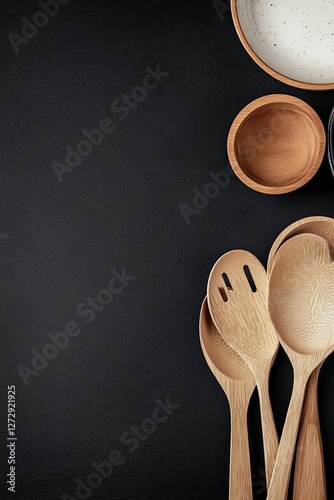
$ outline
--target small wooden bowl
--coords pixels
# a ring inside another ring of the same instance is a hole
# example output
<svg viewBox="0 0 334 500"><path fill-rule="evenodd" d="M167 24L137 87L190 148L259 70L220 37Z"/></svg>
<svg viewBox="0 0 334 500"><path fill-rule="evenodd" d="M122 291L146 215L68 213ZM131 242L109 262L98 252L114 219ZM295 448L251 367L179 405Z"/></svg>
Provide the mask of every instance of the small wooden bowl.
<svg viewBox="0 0 334 500"><path fill-rule="evenodd" d="M315 175L321 164L324 156L326 144L326 135L324 127L319 117L313 109L303 101L292 96L280 94L275 94L258 98L245 107L234 120L228 136L227 146L229 159L234 172L244 184L253 189L262 193L273 194L281 194L293 191L304 185Z"/></svg>

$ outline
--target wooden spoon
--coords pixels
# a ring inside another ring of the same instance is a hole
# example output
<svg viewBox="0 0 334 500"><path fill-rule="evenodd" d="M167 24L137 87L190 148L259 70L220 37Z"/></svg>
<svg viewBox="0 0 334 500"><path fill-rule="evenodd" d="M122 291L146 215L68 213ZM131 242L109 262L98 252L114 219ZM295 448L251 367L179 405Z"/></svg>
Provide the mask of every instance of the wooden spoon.
<svg viewBox="0 0 334 500"><path fill-rule="evenodd" d="M299 234L309 233L318 235L324 238L329 242L331 246L334 246L334 219L329 217L319 216L314 216L312 217L308 217L297 221L290 225L281 232L272 245L269 255L267 265L267 270L268 276L270 276L272 269L275 256L277 251L283 242Z"/></svg>
<svg viewBox="0 0 334 500"><path fill-rule="evenodd" d="M266 271L259 261L251 253L241 250L234 250L222 256L216 263L211 272L208 283L208 302L211 315L217 329L227 344L241 356L252 372L259 392L267 485L269 484L278 448L278 439L269 396L269 379L270 371L278 349L279 344L275 329L271 321L267 307L268 293L268 280Z"/></svg>
<svg viewBox="0 0 334 500"><path fill-rule="evenodd" d="M267 499L272 500L279 500L287 494L294 451L301 414L306 385L312 371L323 362L333 350L334 337L333 333L334 311L333 305L334 295L334 267L328 242L322 237L311 234L300 234L286 241L277 252L269 283L269 309L272 320L280 337L281 343L289 358L293 367L294 375L294 381L293 390L281 439L273 473L268 492Z"/></svg>
<svg viewBox="0 0 334 500"><path fill-rule="evenodd" d="M247 421L247 413L250 399L256 385L252 374L247 366L236 352L231 349L224 341L213 324L209 311L206 297L201 307L199 328L200 334L200 341L204 356L209 367L224 391L229 402L230 408L231 423L230 458L229 500L234 500L238 499L249 500L253 499L252 488Z"/></svg>
<svg viewBox="0 0 334 500"><path fill-rule="evenodd" d="M326 481L322 442L318 410L318 397L317 390L318 380L322 364L322 362L312 373L307 384L305 400L304 400L296 454L296 459L294 477L293 499L297 500L299 499L308 500L326 500ZM280 246L288 239L298 234L309 233L318 235L326 239L333 250L334 246L334 219L326 217L309 217L300 220L287 227L276 239L270 251L267 266L267 272L269 277L273 267L275 254Z"/></svg>

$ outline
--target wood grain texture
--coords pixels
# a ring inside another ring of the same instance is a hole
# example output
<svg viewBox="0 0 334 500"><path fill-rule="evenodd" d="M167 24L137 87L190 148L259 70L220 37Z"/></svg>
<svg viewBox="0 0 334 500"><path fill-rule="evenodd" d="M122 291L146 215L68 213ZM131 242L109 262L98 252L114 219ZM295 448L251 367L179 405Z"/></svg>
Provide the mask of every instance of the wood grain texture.
<svg viewBox="0 0 334 500"><path fill-rule="evenodd" d="M237 4L237 0L231 0L231 9L233 21L236 31L242 44L247 52L254 61L265 71L271 76L284 83L291 86L302 89L308 90L319 91L330 90L334 89L334 83L318 84L307 83L292 79L283 75L276 71L265 63L255 52L248 42L241 27L238 15Z"/></svg>
<svg viewBox="0 0 334 500"><path fill-rule="evenodd" d="M227 146L229 160L235 173L244 184L257 191L268 194L284 194L295 190L306 184L315 175L321 164L326 150L326 133L323 125L318 115L310 106L300 99L292 96L281 94L273 94L256 99L242 109L233 122L228 135Z"/></svg>
<svg viewBox="0 0 334 500"><path fill-rule="evenodd" d="M329 217L321 216L314 216L301 219L293 223L283 230L275 240L270 250L267 263L267 271L269 278L273 267L274 258L281 244L290 238L297 235L306 233L315 234L324 238L327 240L331 248L334 248L334 219Z"/></svg>
<svg viewBox="0 0 334 500"><path fill-rule="evenodd" d="M240 356L225 343L212 322L207 303L207 299L204 299L201 310L199 327L201 347L208 366L226 394L230 407L231 426L230 449L230 465L229 496L230 500L242 499L249 500L253 499L247 422L247 415L250 398L256 386L255 381L251 372Z"/></svg>
<svg viewBox="0 0 334 500"><path fill-rule="evenodd" d="M318 410L318 399L317 388L319 375L322 364L311 374L306 387L306 394L304 400L297 447L294 479L293 498L307 500L322 500L326 498L326 482L323 451L322 440ZM308 233L315 234L326 239L333 251L334 245L334 219L326 217L315 216L302 219L288 226L276 239L271 248L268 259L267 270L268 276L270 276L274 262L274 258L278 249L284 241L298 234Z"/></svg>
<svg viewBox="0 0 334 500"><path fill-rule="evenodd" d="M334 320L334 311L332 306L334 298L334 268L332 261L330 246L324 238L313 234L300 234L288 240L278 249L269 281L269 309L271 317L280 338L281 343L289 358L293 367L294 375L294 382L292 394L281 439L267 498L271 500L279 500L287 494L295 446L301 414L306 385L311 374L327 357L333 350L334 337L332 327Z"/></svg>
<svg viewBox="0 0 334 500"><path fill-rule="evenodd" d="M269 396L269 378L270 370L276 356L279 344L276 332L271 322L267 307L268 295L268 281L266 271L258 260L251 253L241 250L234 250L222 256L216 263L211 272L208 283L208 302L211 316L219 333L227 344L241 356L252 372L257 385L259 395L265 459L267 484L269 484L278 448L278 439ZM244 270L244 266L248 266L257 290L253 292ZM222 277L223 273L227 275L231 286L227 287Z"/></svg>
<svg viewBox="0 0 334 500"><path fill-rule="evenodd" d="M318 409L318 395L317 391L318 381L322 363L312 373L308 381L306 388L306 393L303 406L300 428L296 453L296 459L294 477L293 496L294 500L326 500L326 481L323 450Z"/></svg>

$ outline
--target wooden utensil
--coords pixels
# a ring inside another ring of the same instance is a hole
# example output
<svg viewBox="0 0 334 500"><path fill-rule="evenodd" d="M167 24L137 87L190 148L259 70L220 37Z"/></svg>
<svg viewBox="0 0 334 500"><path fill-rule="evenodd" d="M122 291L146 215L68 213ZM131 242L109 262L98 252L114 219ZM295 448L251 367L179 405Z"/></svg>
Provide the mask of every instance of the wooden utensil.
<svg viewBox="0 0 334 500"><path fill-rule="evenodd" d="M201 307L199 328L200 334L200 341L204 356L209 367L224 391L229 402L231 423L230 458L229 500L234 500L238 499L249 500L253 499L252 488L247 421L247 413L250 399L256 385L252 374L248 367L236 352L231 349L224 341L213 324L209 311L206 297Z"/></svg>
<svg viewBox="0 0 334 500"><path fill-rule="evenodd" d="M267 485L269 485L278 447L278 439L269 396L269 379L270 371L278 349L279 344L277 336L269 315L267 306L268 292L268 280L266 271L258 260L251 253L241 250L234 250L222 256L216 263L211 272L208 283L208 303L211 316L220 334L228 345L240 355L252 372L259 392L266 472Z"/></svg>
<svg viewBox="0 0 334 500"><path fill-rule="evenodd" d="M317 390L318 380L322 363L312 372L306 387L306 393L303 405L302 415L296 452L296 459L294 475L294 479L293 498L296 500L300 499L307 500L326 500L326 482L323 451L321 433L318 410L318 397ZM309 233L316 234L326 239L333 250L334 248L334 219L326 217L309 217L300 220L287 227L276 239L270 251L268 260L267 269L268 276L270 276L273 266L274 258L278 249L284 241L298 234Z"/></svg>
<svg viewBox="0 0 334 500"><path fill-rule="evenodd" d="M267 263L267 272L269 277L271 273L274 259L277 252L282 243L296 235L307 233L315 234L324 238L328 241L331 247L334 247L334 219L329 217L321 216L315 216L311 217L306 217L295 222L290 225L281 232L274 242L270 250Z"/></svg>
<svg viewBox="0 0 334 500"><path fill-rule="evenodd" d="M334 267L329 244L325 239L313 234L300 234L286 241L278 250L275 259L269 282L269 307L270 315L278 333L282 345L288 356L293 367L294 375L294 385L289 407L268 492L267 499L272 500L279 500L287 494L294 451L302 408L306 385L311 373L333 350L334 336L333 332L334 312L333 304L334 296Z"/></svg>
<svg viewBox="0 0 334 500"><path fill-rule="evenodd" d="M272 194L281 194L293 191L304 185L315 175L321 164L324 156L326 145L326 135L324 127L318 115L307 103L293 96L281 94L266 95L255 100L242 109L233 122L230 129L227 142L228 155L232 168L239 179L250 188L263 193Z"/></svg>
<svg viewBox="0 0 334 500"><path fill-rule="evenodd" d="M298 440L297 443L295 468L294 473L293 500L327 500L326 487L326 479L322 440L319 418L318 407L318 381L323 361L312 373L307 383L305 396L303 404Z"/></svg>

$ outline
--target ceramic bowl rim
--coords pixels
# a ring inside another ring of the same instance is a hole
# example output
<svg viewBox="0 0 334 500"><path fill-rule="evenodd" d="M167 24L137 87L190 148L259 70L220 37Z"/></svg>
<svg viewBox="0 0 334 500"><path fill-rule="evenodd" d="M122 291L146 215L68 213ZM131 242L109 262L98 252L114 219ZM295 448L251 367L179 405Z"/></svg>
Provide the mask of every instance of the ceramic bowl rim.
<svg viewBox="0 0 334 500"><path fill-rule="evenodd" d="M271 67L262 60L257 54L248 41L246 36L242 29L238 14L237 3L238 0L231 0L231 9L233 22L237 33L240 40L245 49L252 59L266 72L273 77L282 82L294 87L307 90L318 90L316 91L330 90L334 89L334 80L332 83L318 84L305 82L296 80L292 78L286 76L280 73Z"/></svg>

